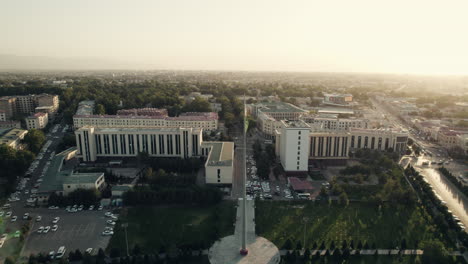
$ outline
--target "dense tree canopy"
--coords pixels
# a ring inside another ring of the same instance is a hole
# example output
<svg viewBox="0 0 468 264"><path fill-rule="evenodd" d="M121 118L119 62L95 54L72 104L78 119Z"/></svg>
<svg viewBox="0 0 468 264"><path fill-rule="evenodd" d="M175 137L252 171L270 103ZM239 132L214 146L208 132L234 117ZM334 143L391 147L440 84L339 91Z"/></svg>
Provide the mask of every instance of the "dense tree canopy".
<svg viewBox="0 0 468 264"><path fill-rule="evenodd" d="M46 138L44 134L41 130L33 129L32 129L28 131L28 132L25 136L23 141L28 145L29 150L33 151L32 152L37 154L40 150L46 139Z"/></svg>

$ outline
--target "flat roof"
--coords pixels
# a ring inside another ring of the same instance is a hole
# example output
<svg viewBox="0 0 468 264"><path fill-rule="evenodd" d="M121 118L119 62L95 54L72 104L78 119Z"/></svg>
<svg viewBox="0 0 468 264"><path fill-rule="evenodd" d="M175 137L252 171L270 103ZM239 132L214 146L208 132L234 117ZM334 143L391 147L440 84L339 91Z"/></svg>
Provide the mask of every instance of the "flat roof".
<svg viewBox="0 0 468 264"><path fill-rule="evenodd" d="M104 175L104 173L102 172L99 172L95 173L73 173L67 177L64 177L63 180L63 184L68 184L87 183L95 183L98 179L100 177Z"/></svg>
<svg viewBox="0 0 468 264"><path fill-rule="evenodd" d="M86 128L94 127L96 132L112 133L113 132L124 132L128 131L133 132L139 131L137 132L146 132L163 131L176 132L181 130L179 129L183 129L183 127L179 128L180 127L164 127L144 128L137 128L133 127L127 128L104 128L106 127L101 128L92 126L85 126L81 128L76 131ZM200 131L200 128L192 128L192 131L196 131L194 132Z"/></svg>
<svg viewBox="0 0 468 264"><path fill-rule="evenodd" d="M272 112L307 112L307 111L289 103L281 102L264 102L257 104L256 107L259 107L262 112L267 112L265 113Z"/></svg>
<svg viewBox="0 0 468 264"><path fill-rule="evenodd" d="M206 147L210 145L211 149L206 165L209 166L232 166L233 162L233 158L234 142L203 142L201 147Z"/></svg>
<svg viewBox="0 0 468 264"><path fill-rule="evenodd" d="M323 108L319 108L318 111L319 114L323 113L336 114L354 114L354 111L351 109L343 108L325 107Z"/></svg>
<svg viewBox="0 0 468 264"><path fill-rule="evenodd" d="M21 136L27 133L27 130L15 128L11 128L10 130L9 128L7 132L3 131L3 133L1 137L0 138L0 143L8 144L11 142L16 140Z"/></svg>
<svg viewBox="0 0 468 264"><path fill-rule="evenodd" d="M305 180L302 180L296 177L289 177L288 180L293 190L313 190L314 188L310 182Z"/></svg>

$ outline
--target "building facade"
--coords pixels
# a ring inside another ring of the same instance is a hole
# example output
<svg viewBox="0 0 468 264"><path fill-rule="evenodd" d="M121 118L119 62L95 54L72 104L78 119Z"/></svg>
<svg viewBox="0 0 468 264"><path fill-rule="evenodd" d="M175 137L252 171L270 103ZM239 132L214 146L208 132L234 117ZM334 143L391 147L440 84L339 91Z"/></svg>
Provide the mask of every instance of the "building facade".
<svg viewBox="0 0 468 264"><path fill-rule="evenodd" d="M95 161L99 157L136 157L139 152L147 152L150 157L173 157L188 158L201 155L202 130L193 128L100 128L86 126L75 131L78 152L77 156L84 161Z"/></svg>
<svg viewBox="0 0 468 264"><path fill-rule="evenodd" d="M59 99L57 95L43 94L37 95L11 96L5 96L0 98L0 109L6 113L6 117L10 118L17 113L27 114L31 114L36 112L36 107L50 107L50 111L53 113L57 112L59 105Z"/></svg>
<svg viewBox="0 0 468 264"><path fill-rule="evenodd" d="M44 113L40 112L41 113L35 113L35 114L30 116L25 119L27 128L28 130L33 129L42 129L46 127L48 123L48 113Z"/></svg>
<svg viewBox="0 0 468 264"><path fill-rule="evenodd" d="M280 158L282 166L286 172L303 172L311 168L316 168L323 165L343 165L349 157L349 153L361 149L369 149L385 151L391 149L399 153L405 153L408 136L407 131L386 129L358 129L352 128L348 130L332 130L313 127L304 122L300 123L296 122L294 126L289 125L285 122L281 130L276 130L276 153ZM302 164L306 164L307 168L303 167ZM293 161L296 161L296 167Z"/></svg>

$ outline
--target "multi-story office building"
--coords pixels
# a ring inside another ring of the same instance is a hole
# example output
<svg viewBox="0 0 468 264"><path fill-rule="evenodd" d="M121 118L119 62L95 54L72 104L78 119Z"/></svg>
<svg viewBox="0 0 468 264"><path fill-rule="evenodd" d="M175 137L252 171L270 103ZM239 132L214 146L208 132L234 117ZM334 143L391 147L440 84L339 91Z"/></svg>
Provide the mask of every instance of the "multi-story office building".
<svg viewBox="0 0 468 264"><path fill-rule="evenodd" d="M86 126L101 127L124 128L168 128L189 127L202 129L207 131L218 130L218 117L217 113L211 112L206 113L184 113L177 117L173 117L154 115L155 116L145 115L76 115L73 117L74 127L79 128Z"/></svg>
<svg viewBox="0 0 468 264"><path fill-rule="evenodd" d="M337 106L346 106L350 105L353 101L353 96L350 94L324 94L323 104Z"/></svg>
<svg viewBox="0 0 468 264"><path fill-rule="evenodd" d="M196 128L99 128L86 126L75 130L77 146L77 156L86 162L93 162L100 158L126 158L137 157L138 153L145 152L151 157L187 158L194 157L206 157L205 170L205 175L206 183L223 185L232 183L234 148L234 142L203 142L202 129Z"/></svg>
<svg viewBox="0 0 468 264"><path fill-rule="evenodd" d="M128 115L147 116L156 116L167 117L168 115L167 109L151 108L135 108L133 109L122 109L117 111L117 115Z"/></svg>
<svg viewBox="0 0 468 264"><path fill-rule="evenodd" d="M75 113L75 115L81 116L82 115L91 115L94 113L95 101L91 100L85 100L87 101L83 101L79 102L77 110Z"/></svg>
<svg viewBox="0 0 468 264"><path fill-rule="evenodd" d="M340 118L336 115L330 114L319 114L321 115L305 116L301 118L307 123L321 126L323 129L336 130L348 130L351 128L363 128L365 129L370 128L370 120L366 119L350 118Z"/></svg>
<svg viewBox="0 0 468 264"><path fill-rule="evenodd" d="M248 106L249 110L252 115L257 118L258 123L257 124L258 128L262 131L265 137L269 138L273 138L275 130L281 127L281 120L299 120L301 116L308 112L300 108L291 104L282 102L264 102Z"/></svg>
<svg viewBox="0 0 468 264"><path fill-rule="evenodd" d="M28 130L31 129L42 129L46 127L48 123L48 115L49 114L40 112L41 113L36 113L26 118L26 125Z"/></svg>
<svg viewBox="0 0 468 264"><path fill-rule="evenodd" d="M281 163L285 171L291 173L306 172L308 167L312 167L332 165L344 165L349 157L349 153L359 149L387 150L392 149L397 152L402 153L406 150L408 135L406 131L391 129L361 129L351 128L348 130L334 130L312 127L308 124L302 121L296 122L283 122L283 127L276 131L276 154L280 157ZM303 166L306 159L307 168ZM297 159L296 164L291 161Z"/></svg>
<svg viewBox="0 0 468 264"><path fill-rule="evenodd" d="M150 157L174 157L187 158L201 155L202 130L194 128L101 128L86 126L75 131L78 152L77 155L84 161L94 161L99 157L136 157L139 152L147 152Z"/></svg>
<svg viewBox="0 0 468 264"><path fill-rule="evenodd" d="M27 114L31 114L35 112L37 107L50 107L49 112L54 113L58 110L59 104L59 99L57 95L40 94L38 95L10 96L5 96L0 98L0 110L4 110L8 119L17 113Z"/></svg>

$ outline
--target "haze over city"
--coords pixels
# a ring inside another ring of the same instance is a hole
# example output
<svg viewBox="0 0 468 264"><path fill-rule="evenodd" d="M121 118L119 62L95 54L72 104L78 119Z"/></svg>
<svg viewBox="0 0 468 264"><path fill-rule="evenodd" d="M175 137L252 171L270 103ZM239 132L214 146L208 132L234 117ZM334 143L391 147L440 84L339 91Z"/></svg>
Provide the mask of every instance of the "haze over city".
<svg viewBox="0 0 468 264"><path fill-rule="evenodd" d="M66 1L54 0L32 1L3 1L0 5L0 33L2 37L0 48L0 70L64 69L141 69L283 71L366 72L433 74L468 74L468 38L465 33L468 19L465 13L468 8L467 1L372 1L368 0L348 1L219 1L211 0L189 1L122 1L118 0L88 1Z"/></svg>

